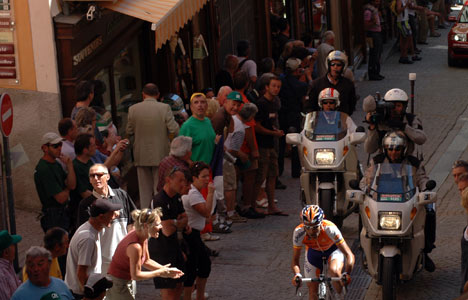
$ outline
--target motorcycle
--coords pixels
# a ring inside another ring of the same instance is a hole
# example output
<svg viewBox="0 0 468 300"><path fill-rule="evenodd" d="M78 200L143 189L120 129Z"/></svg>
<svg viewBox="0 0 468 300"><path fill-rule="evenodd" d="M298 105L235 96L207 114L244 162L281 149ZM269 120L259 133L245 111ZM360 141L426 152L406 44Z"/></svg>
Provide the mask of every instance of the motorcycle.
<svg viewBox="0 0 468 300"><path fill-rule="evenodd" d="M314 204L318 205L323 209L326 218L341 227L344 219L356 209L358 205L345 200L345 194L350 180L360 178L360 170L354 145L364 142L365 136L364 127L357 127L355 133L347 128L346 118L350 118L347 114L337 111L318 111L308 113L305 117L304 128L301 133L290 133L286 135L286 142L294 147L297 147L302 168L300 177L301 189L301 201L303 205Z"/></svg>
<svg viewBox="0 0 468 300"><path fill-rule="evenodd" d="M346 197L349 201L359 204L362 223L362 229L360 233L360 243L363 250L363 263L368 272L378 284L382 285L382 300L396 300L396 284L411 279L413 275L422 270L425 263L423 249L425 245L425 235L424 230L426 214L425 205L435 203L437 198L435 192L430 192L437 184L432 180L427 181L425 191L420 191L415 181L413 167L407 164L384 163L376 165L372 179L364 191L360 190L358 181L349 182L353 190L348 190Z"/></svg>

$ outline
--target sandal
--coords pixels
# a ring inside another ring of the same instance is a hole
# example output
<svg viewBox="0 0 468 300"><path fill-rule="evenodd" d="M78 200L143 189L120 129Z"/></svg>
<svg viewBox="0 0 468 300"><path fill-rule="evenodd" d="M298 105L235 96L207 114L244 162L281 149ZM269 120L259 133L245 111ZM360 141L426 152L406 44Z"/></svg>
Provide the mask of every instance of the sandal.
<svg viewBox="0 0 468 300"><path fill-rule="evenodd" d="M257 200L256 203L258 207L263 208L268 208L268 199L266 198L262 198L261 200Z"/></svg>
<svg viewBox="0 0 468 300"><path fill-rule="evenodd" d="M203 241L216 241L220 239L220 237L215 235L211 235L211 234L207 232L207 233L202 234L201 237Z"/></svg>
<svg viewBox="0 0 468 300"><path fill-rule="evenodd" d="M232 229L231 231L230 226L224 225L226 224L220 223L219 222L213 225L212 233L218 233L225 234L232 233Z"/></svg>

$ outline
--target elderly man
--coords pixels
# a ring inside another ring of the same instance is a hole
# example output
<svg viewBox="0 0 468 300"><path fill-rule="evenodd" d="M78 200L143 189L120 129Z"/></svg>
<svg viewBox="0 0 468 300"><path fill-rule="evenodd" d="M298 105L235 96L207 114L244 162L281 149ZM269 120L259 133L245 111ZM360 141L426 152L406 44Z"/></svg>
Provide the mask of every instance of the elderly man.
<svg viewBox="0 0 468 300"><path fill-rule="evenodd" d="M69 243L69 239L68 232L63 229L59 227L55 227L48 230L45 235L43 240L44 242L44 247L52 254L52 258L49 270L50 270L49 275L56 278L63 279L62 274L61 267L60 269L58 258L66 255L68 249ZM28 280L28 276L25 265L23 269L23 282L27 282L25 281Z"/></svg>
<svg viewBox="0 0 468 300"><path fill-rule="evenodd" d="M177 167L183 170L188 170L192 162L190 158L192 154L192 138L185 136L178 136L171 142L169 156L165 157L160 163L158 174L158 184L157 191L160 192L165 184L165 178L170 170L174 167L178 166Z"/></svg>
<svg viewBox="0 0 468 300"><path fill-rule="evenodd" d="M0 277L0 300L8 300L19 286L20 286L21 282L16 275L13 265L14 260L16 255L16 244L22 240L22 237L18 235L10 235L5 229L0 232L0 274L2 274Z"/></svg>
<svg viewBox="0 0 468 300"><path fill-rule="evenodd" d="M11 299L16 300L29 299L27 300L56 299L75 299L65 283L61 279L53 277L49 275L52 261L52 255L47 249L33 245L26 253L26 269L29 279L22 284L13 295Z"/></svg>
<svg viewBox="0 0 468 300"><path fill-rule="evenodd" d="M115 204L121 205L123 208L115 218L110 227L105 229L101 236L102 274L106 274L109 267L118 244L127 234L129 225L133 223L131 213L136 207L128 193L120 188L111 188L108 183L110 176L109 172L106 166L102 164L94 164L89 171L89 179L93 189L91 195L80 202L78 213L78 222L77 226L80 226L89 219L89 208L96 199L100 198L104 198Z"/></svg>
<svg viewBox="0 0 468 300"><path fill-rule="evenodd" d="M76 185L76 179L73 164L71 159L61 154L62 143L62 139L57 133L49 132L44 135L42 139L42 147L43 155L36 166L34 174L34 180L37 192L42 205L42 209L41 226L44 232L53 227L57 226L62 228L68 230L70 226L70 218L65 209L70 197L70 191L75 189ZM68 174L64 170L61 165L57 162L58 158L66 167Z"/></svg>
<svg viewBox="0 0 468 300"><path fill-rule="evenodd" d="M216 99L221 107L223 106L227 98L227 95L232 92L232 88L228 86L222 86L219 90Z"/></svg>
<svg viewBox="0 0 468 300"><path fill-rule="evenodd" d="M134 137L133 149L134 159L134 164L137 168L138 181L140 196L140 208L147 208L151 201L153 195L157 193L158 179L158 167L161 160L168 155L169 149L169 134L177 135L179 131L179 126L175 120L173 114L169 105L156 101L160 94L159 89L154 83L149 83L144 86L142 93L143 101L130 107L128 117L128 121L126 131L128 135Z"/></svg>
<svg viewBox="0 0 468 300"><path fill-rule="evenodd" d="M112 222L118 215L118 211L122 209L122 205L111 202L104 198L98 198L90 207L90 219L78 228L71 240L67 260L65 281L73 293L75 298L82 299L84 292L84 287L90 274L102 274L101 242L103 228L110 228Z"/></svg>

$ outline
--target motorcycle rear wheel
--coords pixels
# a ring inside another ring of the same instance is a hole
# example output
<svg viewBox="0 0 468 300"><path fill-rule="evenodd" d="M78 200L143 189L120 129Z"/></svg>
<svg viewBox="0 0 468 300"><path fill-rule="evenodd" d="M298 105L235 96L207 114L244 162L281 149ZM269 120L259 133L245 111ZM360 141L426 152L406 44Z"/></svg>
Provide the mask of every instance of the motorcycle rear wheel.
<svg viewBox="0 0 468 300"><path fill-rule="evenodd" d="M393 257L385 257L383 258L382 275L382 300L394 300L396 299L395 270L395 261Z"/></svg>

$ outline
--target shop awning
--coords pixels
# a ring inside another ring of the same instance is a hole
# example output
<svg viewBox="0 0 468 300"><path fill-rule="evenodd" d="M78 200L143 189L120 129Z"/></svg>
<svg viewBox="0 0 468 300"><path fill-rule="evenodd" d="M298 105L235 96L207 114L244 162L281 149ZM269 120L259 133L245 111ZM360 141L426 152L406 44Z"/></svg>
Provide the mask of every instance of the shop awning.
<svg viewBox="0 0 468 300"><path fill-rule="evenodd" d="M156 44L155 46L157 51L173 35L181 28L201 9L208 0L119 0L114 3L100 3L100 6L137 18L153 23L155 27Z"/></svg>

